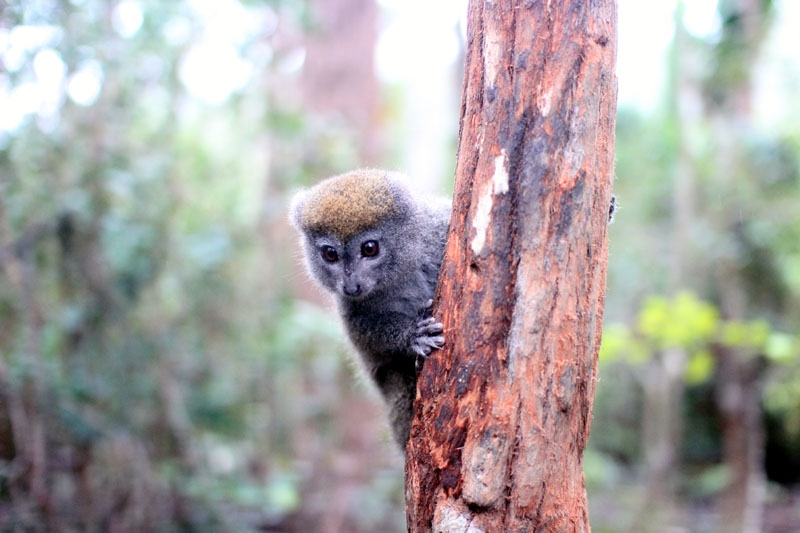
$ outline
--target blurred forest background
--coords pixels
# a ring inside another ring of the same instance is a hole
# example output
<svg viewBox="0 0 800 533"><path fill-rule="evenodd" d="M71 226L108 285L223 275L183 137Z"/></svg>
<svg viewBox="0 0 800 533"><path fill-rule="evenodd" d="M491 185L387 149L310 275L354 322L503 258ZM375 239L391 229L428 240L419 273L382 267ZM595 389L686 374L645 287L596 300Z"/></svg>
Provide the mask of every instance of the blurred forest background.
<svg viewBox="0 0 800 533"><path fill-rule="evenodd" d="M11 0L0 4L0 529L32 531L266 531L375 532L404 531L402 459L388 436L376 396L354 373L340 327L326 300L299 270L296 238L285 221L287 200L295 189L352 167L378 165L403 170L433 193L451 189L457 137L465 1L339 0ZM619 93L616 194L622 206L612 226L605 331L591 440L585 463L594 531L800 531L800 98L800 51L794 43L800 14L793 0L647 1L621 0L620 4Z"/></svg>

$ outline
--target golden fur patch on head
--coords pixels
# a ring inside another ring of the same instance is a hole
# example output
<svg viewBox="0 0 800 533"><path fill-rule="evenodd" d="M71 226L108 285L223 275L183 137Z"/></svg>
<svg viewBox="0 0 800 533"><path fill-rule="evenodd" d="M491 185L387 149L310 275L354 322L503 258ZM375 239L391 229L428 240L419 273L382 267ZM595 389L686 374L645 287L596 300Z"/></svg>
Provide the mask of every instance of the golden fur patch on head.
<svg viewBox="0 0 800 533"><path fill-rule="evenodd" d="M330 178L311 188L303 199L299 214L299 221L302 227L311 232L328 233L345 242L361 231L373 227L386 218L397 212L398 208L392 193L386 171L374 170L359 170Z"/></svg>

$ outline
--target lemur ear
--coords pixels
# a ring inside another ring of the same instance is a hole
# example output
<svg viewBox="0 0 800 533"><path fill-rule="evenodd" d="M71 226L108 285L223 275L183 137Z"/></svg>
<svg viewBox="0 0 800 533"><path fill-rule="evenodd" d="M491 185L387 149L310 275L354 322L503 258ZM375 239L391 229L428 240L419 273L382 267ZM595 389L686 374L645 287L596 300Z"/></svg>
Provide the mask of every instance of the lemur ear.
<svg viewBox="0 0 800 533"><path fill-rule="evenodd" d="M288 214L289 214L289 220L292 226L298 230L302 230L301 221L301 214L307 194L307 190L301 190L293 196L290 202Z"/></svg>

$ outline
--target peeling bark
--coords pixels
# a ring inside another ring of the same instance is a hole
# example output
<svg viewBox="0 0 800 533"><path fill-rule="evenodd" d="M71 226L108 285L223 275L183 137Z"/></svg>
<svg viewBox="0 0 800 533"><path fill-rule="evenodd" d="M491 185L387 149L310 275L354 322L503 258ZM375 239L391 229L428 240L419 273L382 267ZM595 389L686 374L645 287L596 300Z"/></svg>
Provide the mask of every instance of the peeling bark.
<svg viewBox="0 0 800 533"><path fill-rule="evenodd" d="M406 496L409 531L589 531L582 457L588 436L601 331L607 260L607 223L611 193L616 102L616 5L614 0L549 2L470 1L467 55L453 214L435 311L444 324L447 346L428 360L419 378L415 420L407 449Z"/></svg>

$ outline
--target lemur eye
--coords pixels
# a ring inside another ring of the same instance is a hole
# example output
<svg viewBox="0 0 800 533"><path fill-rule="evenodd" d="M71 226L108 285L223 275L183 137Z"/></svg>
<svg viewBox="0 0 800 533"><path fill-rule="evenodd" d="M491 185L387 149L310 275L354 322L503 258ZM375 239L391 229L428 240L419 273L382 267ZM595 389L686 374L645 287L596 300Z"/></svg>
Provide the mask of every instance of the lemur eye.
<svg viewBox="0 0 800 533"><path fill-rule="evenodd" d="M377 255L379 251L379 246L377 241L372 240L364 242L361 246L361 252L362 256L367 257L373 257Z"/></svg>
<svg viewBox="0 0 800 533"><path fill-rule="evenodd" d="M331 246L326 245L321 248L321 254L324 260L330 262L334 262L338 260L338 254L335 248Z"/></svg>

